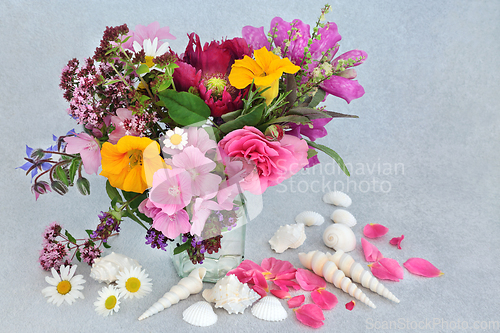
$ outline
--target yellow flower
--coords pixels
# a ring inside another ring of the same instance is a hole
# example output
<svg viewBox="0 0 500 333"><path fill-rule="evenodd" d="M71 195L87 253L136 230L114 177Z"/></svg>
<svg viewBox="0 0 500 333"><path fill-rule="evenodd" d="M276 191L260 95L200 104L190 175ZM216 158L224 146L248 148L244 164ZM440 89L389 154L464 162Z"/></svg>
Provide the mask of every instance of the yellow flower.
<svg viewBox="0 0 500 333"><path fill-rule="evenodd" d="M270 104L273 99L278 95L279 89L279 78L285 73L294 74L301 68L295 65L287 58L282 59L278 56L267 50L266 47L262 47L261 49L254 51L255 60L247 56L240 60L235 60L228 78L231 85L238 89L242 89L251 84L253 79L256 87L263 89L269 87L271 88L261 94L266 98L266 104Z"/></svg>
<svg viewBox="0 0 500 333"><path fill-rule="evenodd" d="M111 186L130 192L142 193L152 185L153 174L159 169L168 167L160 156L160 147L158 143L146 137L124 136L114 145L108 142L104 143L101 150L102 164L102 172L99 174L108 178Z"/></svg>

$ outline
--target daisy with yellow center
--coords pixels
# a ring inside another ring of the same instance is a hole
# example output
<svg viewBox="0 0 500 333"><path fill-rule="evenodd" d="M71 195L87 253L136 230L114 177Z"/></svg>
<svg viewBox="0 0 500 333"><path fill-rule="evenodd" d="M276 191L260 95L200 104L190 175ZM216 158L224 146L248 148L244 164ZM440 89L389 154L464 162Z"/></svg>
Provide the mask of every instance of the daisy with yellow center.
<svg viewBox="0 0 500 333"><path fill-rule="evenodd" d="M94 302L95 310L98 314L105 317L119 311L119 307L120 301L121 296L117 288L113 286L109 286L107 287L103 287L101 291L98 292L99 296L96 302Z"/></svg>
<svg viewBox="0 0 500 333"><path fill-rule="evenodd" d="M283 73L293 74L300 70L300 67L295 65L287 58L282 59L278 56L266 49L266 47L262 47L261 49L254 51L254 56L255 60L247 56L240 60L235 60L228 78L231 85L238 89L242 89L248 86L254 81L255 86L262 90L270 86L270 88L261 94L266 98L266 104L269 105L279 92L279 80Z"/></svg>
<svg viewBox="0 0 500 333"><path fill-rule="evenodd" d="M117 276L117 287L120 294L124 299L131 298L141 298L152 291L152 285L151 280L145 272L145 270L141 271L139 267L135 267L130 270L129 271L126 267L123 272L120 272Z"/></svg>
<svg viewBox="0 0 500 333"><path fill-rule="evenodd" d="M152 42L151 39L144 39L142 47L137 41L134 41L133 46L135 52L137 53L144 49L145 55L145 64L151 69L155 68L155 65L153 61L155 57L163 55L167 52L169 48L169 44L166 42L162 44L162 45L158 47L158 39L156 36Z"/></svg>
<svg viewBox="0 0 500 333"><path fill-rule="evenodd" d="M70 305L78 298L84 299L84 297L80 290L84 289L82 285L85 281L82 274L74 276L77 266L64 266L63 264L60 268L60 276L55 269L51 267L51 270L53 277L46 277L45 279L51 286L44 288L42 291L45 297L49 297L47 302L56 304L58 307L65 301Z"/></svg>
<svg viewBox="0 0 500 333"><path fill-rule="evenodd" d="M163 142L166 148L167 147L168 148L182 150L187 145L188 141L188 134L182 129L177 127L176 126L174 130L167 130L165 138Z"/></svg>

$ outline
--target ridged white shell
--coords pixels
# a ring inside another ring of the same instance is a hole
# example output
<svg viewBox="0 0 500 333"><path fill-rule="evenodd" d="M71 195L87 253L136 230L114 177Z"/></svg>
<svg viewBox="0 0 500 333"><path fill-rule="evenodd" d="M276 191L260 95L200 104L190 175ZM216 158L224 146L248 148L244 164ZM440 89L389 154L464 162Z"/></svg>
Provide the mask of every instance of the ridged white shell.
<svg viewBox="0 0 500 333"><path fill-rule="evenodd" d="M213 309L211 305L207 302L203 301L199 301L189 307L183 311L183 320L190 324L194 326L203 327L210 326L216 323L218 318Z"/></svg>
<svg viewBox="0 0 500 333"><path fill-rule="evenodd" d="M251 311L253 315L259 319L269 321L279 321L283 320L288 316L286 311L278 299L272 296L265 296L258 302L252 307Z"/></svg>
<svg viewBox="0 0 500 333"><path fill-rule="evenodd" d="M348 252L354 250L356 246L356 238L353 232L350 228L343 224L333 224L326 228L323 234L323 240L325 245L336 250L343 250L344 252Z"/></svg>
<svg viewBox="0 0 500 333"><path fill-rule="evenodd" d="M272 249L277 253L283 253L286 249L291 248L296 248L303 244L306 238L304 223L299 223L295 224L282 226L278 229L274 235L269 241Z"/></svg>
<svg viewBox="0 0 500 333"><path fill-rule="evenodd" d="M332 213L330 217L335 223L339 223L344 224L350 227L353 227L357 223L356 219L351 213L346 210L342 209L337 209Z"/></svg>
<svg viewBox="0 0 500 333"><path fill-rule="evenodd" d="M129 271L136 267L141 268L142 266L134 259L132 259L124 255L113 252L105 257L97 258L95 259L90 272L90 277L100 282L105 282L109 284L116 281L118 273L123 272L126 267Z"/></svg>
<svg viewBox="0 0 500 333"><path fill-rule="evenodd" d="M323 197L323 201L326 203L331 204L338 206L346 207L346 208L350 206L352 202L351 198L346 194L340 191L332 191L332 192L325 193Z"/></svg>
<svg viewBox="0 0 500 333"><path fill-rule="evenodd" d="M306 225L307 226L311 226L316 225L318 226L324 223L325 220L323 216L318 213L311 211L303 211L295 217L296 224L297 223L302 223Z"/></svg>
<svg viewBox="0 0 500 333"><path fill-rule="evenodd" d="M245 309L261 297L256 292L249 288L247 284L241 283L235 275L229 275L219 280L212 289L205 289L202 294L203 297L206 301L215 303L215 308L225 308L230 314L237 313L243 313Z"/></svg>

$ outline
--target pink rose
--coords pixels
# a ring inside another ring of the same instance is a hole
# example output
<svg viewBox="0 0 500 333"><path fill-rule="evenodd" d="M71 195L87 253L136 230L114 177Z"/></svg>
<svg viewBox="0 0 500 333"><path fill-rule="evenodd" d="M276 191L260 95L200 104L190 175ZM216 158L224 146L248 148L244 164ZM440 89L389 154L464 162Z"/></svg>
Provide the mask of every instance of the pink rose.
<svg viewBox="0 0 500 333"><path fill-rule="evenodd" d="M285 134L280 141L268 141L262 132L253 127L245 126L244 128L233 131L226 135L219 143L219 147L231 158L243 158L247 161L255 165L258 177L255 177L254 184L242 183L243 190L248 190L255 194L261 194L270 186L275 186L296 173L308 163L307 155L308 147L307 143L303 140L293 136Z"/></svg>

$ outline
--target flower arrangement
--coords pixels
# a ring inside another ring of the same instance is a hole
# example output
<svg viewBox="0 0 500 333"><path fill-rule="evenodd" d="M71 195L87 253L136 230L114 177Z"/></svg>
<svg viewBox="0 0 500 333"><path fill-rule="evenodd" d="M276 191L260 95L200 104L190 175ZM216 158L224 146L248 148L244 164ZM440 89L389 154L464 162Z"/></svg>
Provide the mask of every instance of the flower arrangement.
<svg viewBox="0 0 500 333"><path fill-rule="evenodd" d="M288 23L279 17L273 18L267 35L262 27L244 26L241 37L202 44L198 35L191 33L185 50L180 54L172 50L166 40L175 39L167 27L162 27L156 22L130 30L127 26L107 27L94 55L82 64L76 59L71 59L62 71L60 86L69 105L68 113L84 130L80 132L72 130L59 137L54 136L55 144L46 149L26 148L26 163L19 167L32 177L32 191L36 197L51 191L64 195L75 184L82 195L90 195L90 183L82 173L97 174L107 178L106 190L111 202L109 210L101 213L96 230L87 230L88 238L76 239L55 222L46 228L40 262L44 270L59 269L71 263L73 256L90 264L102 253L101 246L108 247L108 238L118 234L123 218L128 217L146 229L146 245L164 250L169 242L178 237L183 238L176 251L187 251L194 263L203 261L205 252L217 252L220 247L221 232L233 227L244 199L242 190L261 195L268 187L279 184L300 170L319 163L317 152L321 151L332 157L348 176L348 171L339 155L332 149L314 141L327 135L325 125L335 117L356 117L329 111L319 105L328 94L340 97L348 103L364 94L363 88L356 80L355 67L364 62L367 56L364 51L352 50L337 56L341 37L335 23L325 21L325 16L331 9L326 5L313 29L298 19Z"/></svg>

